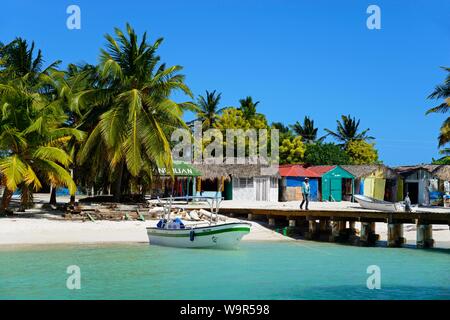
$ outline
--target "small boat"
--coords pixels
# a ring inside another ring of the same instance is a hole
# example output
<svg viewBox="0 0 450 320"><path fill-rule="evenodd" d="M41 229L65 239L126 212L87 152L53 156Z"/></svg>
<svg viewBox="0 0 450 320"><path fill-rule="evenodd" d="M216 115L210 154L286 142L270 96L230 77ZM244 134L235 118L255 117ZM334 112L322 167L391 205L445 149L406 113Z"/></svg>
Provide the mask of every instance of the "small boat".
<svg viewBox="0 0 450 320"><path fill-rule="evenodd" d="M223 222L219 222L218 215L219 199L210 197L189 197L211 201L211 211L210 220L190 225L186 225L179 218L171 219L170 215L172 208L173 201L178 198L169 198L168 203L164 205L165 213L164 217L159 221L157 226L147 228L150 245L156 245L185 248L214 248L229 249L236 248L242 238L250 232L251 224L244 222L233 222L229 223ZM215 202L216 208L213 207ZM214 213L216 216L214 220Z"/></svg>
<svg viewBox="0 0 450 320"><path fill-rule="evenodd" d="M362 195L354 195L355 200L360 204L362 208L369 209L382 211L397 212L404 212L405 208L403 204L399 202L395 203L376 199L366 196Z"/></svg>

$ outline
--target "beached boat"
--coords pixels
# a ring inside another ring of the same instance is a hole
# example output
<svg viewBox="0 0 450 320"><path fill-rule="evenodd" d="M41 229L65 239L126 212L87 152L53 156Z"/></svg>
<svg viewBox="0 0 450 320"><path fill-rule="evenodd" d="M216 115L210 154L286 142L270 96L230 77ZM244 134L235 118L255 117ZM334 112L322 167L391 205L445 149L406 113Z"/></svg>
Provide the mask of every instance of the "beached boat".
<svg viewBox="0 0 450 320"><path fill-rule="evenodd" d="M404 212L405 208L403 204L401 203L397 203L380 200L372 198L367 196L361 195L354 195L355 200L360 204L362 208L369 209L382 211L397 212Z"/></svg>
<svg viewBox="0 0 450 320"><path fill-rule="evenodd" d="M211 213L208 221L191 225L185 225L179 218L173 219L169 218L173 207L173 201L178 198L170 198L164 206L165 212L164 218L160 220L157 226L147 228L150 245L156 245L187 248L217 248L228 249L237 247L242 237L250 232L251 224L244 222L233 222L229 223L223 222L219 222L218 211L220 200L215 198L201 197L194 197L211 201Z"/></svg>

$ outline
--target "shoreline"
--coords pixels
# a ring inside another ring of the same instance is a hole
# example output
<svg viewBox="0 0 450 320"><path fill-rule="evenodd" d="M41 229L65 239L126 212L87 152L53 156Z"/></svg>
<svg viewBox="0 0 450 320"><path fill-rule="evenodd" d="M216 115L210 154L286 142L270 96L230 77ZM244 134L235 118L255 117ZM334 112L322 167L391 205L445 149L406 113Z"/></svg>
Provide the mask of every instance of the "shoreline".
<svg viewBox="0 0 450 320"><path fill-rule="evenodd" d="M149 243L145 228L156 226L158 220L136 221L109 221L105 220L93 222L89 221L72 221L43 218L0 218L0 248L20 246L66 245L87 244L113 244L130 243L140 244ZM282 241L295 242L318 242L287 237L268 228L256 221L241 220L252 224L251 232L243 237L242 241L267 242L278 242ZM450 249L450 240L447 229L442 226L433 226L433 237L435 241L434 249ZM404 234L406 241L406 246L415 246L416 229L414 225L405 225ZM383 247L387 239L387 227L382 223L376 223L376 233L380 235L379 244L375 247ZM227 222L237 221L239 219L227 218ZM359 229L358 222L355 227Z"/></svg>
<svg viewBox="0 0 450 320"><path fill-rule="evenodd" d="M158 220L136 221L101 221L91 222L56 220L52 220L44 218L2 218L0 221L0 246L23 245L69 244L138 243L149 243L146 228L156 226ZM255 222L250 222L252 226L250 233L243 238L242 241L295 241L293 238L286 237Z"/></svg>

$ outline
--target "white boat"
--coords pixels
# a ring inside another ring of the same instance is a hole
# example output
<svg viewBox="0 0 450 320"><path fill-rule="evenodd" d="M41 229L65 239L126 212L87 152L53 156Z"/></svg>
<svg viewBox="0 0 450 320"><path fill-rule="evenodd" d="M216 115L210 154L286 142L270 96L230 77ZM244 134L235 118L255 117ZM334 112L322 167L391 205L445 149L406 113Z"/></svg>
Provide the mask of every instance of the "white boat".
<svg viewBox="0 0 450 320"><path fill-rule="evenodd" d="M249 233L251 225L249 223L241 222L229 223L213 224L206 226L186 227L182 229L154 228L147 228L148 237L151 245L157 245L187 248L216 248L229 249L237 247L242 237Z"/></svg>
<svg viewBox="0 0 450 320"><path fill-rule="evenodd" d="M243 236L250 232L251 224L241 221L229 223L219 222L218 215L218 208L221 200L215 198L201 197L189 197L192 198L211 200L211 211L210 220L202 223L198 223L194 225L186 225L179 219L170 219L170 215L172 208L172 202L178 198L170 198L168 202L164 206L167 218L164 218L159 222L157 227L151 227L147 228L147 232L149 239L150 245L156 245L186 248L214 248L229 249L236 248ZM214 220L214 213L216 216ZM216 206L214 209L214 203Z"/></svg>
<svg viewBox="0 0 450 320"><path fill-rule="evenodd" d="M354 195L355 200L360 204L362 208L369 209L382 211L397 212L404 212L405 208L403 204L399 202L397 203L380 200L372 198L367 196L361 195Z"/></svg>

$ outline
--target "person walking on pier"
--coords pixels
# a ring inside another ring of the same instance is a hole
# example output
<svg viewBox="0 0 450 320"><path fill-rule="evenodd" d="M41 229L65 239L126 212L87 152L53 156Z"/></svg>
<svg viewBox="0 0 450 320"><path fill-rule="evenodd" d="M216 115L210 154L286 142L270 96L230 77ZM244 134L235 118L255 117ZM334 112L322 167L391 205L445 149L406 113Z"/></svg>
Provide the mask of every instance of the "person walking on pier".
<svg viewBox="0 0 450 320"><path fill-rule="evenodd" d="M302 189L303 199L300 205L300 209L303 210L303 205L306 203L305 209L308 210L310 190L309 179L306 177L302 185Z"/></svg>

